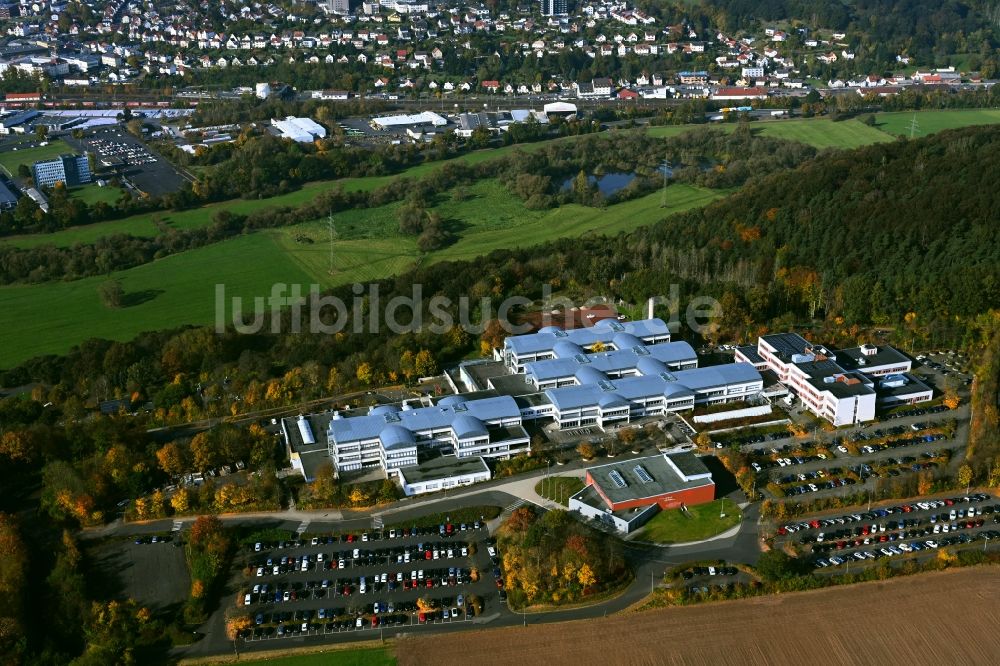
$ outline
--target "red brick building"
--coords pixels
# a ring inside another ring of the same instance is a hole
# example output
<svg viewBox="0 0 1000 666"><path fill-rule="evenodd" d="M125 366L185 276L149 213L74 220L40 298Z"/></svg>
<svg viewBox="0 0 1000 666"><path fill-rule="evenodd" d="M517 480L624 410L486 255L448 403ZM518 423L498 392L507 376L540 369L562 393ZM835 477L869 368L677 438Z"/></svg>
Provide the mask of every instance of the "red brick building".
<svg viewBox="0 0 1000 666"><path fill-rule="evenodd" d="M570 499L570 508L590 517L613 523L619 531L628 532L645 522L660 510L706 503L715 500L715 485L710 472L698 457L691 453L659 455L596 466L587 470L585 488Z"/></svg>

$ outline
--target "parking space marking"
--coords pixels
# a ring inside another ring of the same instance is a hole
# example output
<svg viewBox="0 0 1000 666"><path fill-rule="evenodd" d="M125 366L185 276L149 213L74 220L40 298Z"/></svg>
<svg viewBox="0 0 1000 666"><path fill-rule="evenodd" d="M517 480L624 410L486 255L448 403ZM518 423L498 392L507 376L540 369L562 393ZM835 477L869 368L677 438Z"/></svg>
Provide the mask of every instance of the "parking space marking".
<svg viewBox="0 0 1000 666"><path fill-rule="evenodd" d="M179 520L174 520L173 523L171 530L173 532L178 532L182 529L183 525L183 521Z"/></svg>
<svg viewBox="0 0 1000 666"><path fill-rule="evenodd" d="M307 529L311 521L305 520L297 527L296 532L297 537L301 537L301 536Z"/></svg>

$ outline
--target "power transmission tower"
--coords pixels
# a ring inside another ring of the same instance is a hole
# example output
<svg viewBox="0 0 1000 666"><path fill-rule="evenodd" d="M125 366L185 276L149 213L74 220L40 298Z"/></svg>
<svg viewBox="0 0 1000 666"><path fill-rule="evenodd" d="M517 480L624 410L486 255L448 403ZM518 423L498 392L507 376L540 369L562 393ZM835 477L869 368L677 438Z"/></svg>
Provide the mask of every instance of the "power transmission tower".
<svg viewBox="0 0 1000 666"><path fill-rule="evenodd" d="M335 272L334 247L334 242L336 238L336 232L332 212L328 217L327 223L329 232L329 264L328 273L332 276Z"/></svg>
<svg viewBox="0 0 1000 666"><path fill-rule="evenodd" d="M661 201L660 207L665 208L667 204L667 180L670 169L669 157L667 157L662 168L663 178Z"/></svg>
<svg viewBox="0 0 1000 666"><path fill-rule="evenodd" d="M909 124L910 137L912 140L919 131L919 124L916 117L916 113L914 113L911 120Z"/></svg>

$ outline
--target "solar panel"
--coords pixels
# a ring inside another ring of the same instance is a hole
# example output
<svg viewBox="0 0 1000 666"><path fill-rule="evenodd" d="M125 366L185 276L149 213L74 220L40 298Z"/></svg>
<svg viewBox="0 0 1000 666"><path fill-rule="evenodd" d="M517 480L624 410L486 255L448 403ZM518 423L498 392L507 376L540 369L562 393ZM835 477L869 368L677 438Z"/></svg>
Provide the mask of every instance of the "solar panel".
<svg viewBox="0 0 1000 666"><path fill-rule="evenodd" d="M633 470L638 478L644 483L649 483L653 482L653 479L642 465L636 465Z"/></svg>
<svg viewBox="0 0 1000 666"><path fill-rule="evenodd" d="M616 470L612 470L609 474L609 476L615 485L619 488L623 488L627 486L626 482L619 472Z"/></svg>

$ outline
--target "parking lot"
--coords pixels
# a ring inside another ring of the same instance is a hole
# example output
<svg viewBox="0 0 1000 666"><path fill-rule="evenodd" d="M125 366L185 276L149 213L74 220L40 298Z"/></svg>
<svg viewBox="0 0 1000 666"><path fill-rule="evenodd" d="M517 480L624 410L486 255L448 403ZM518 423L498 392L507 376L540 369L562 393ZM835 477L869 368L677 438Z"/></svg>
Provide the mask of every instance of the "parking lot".
<svg viewBox="0 0 1000 666"><path fill-rule="evenodd" d="M253 617L253 628L244 636L248 640L270 640L290 636L409 627L427 624L467 622L488 609L496 610L499 606L498 584L493 573L496 552L484 524L457 525L428 528L406 528L337 535L308 535L297 541L252 544L247 554L248 576L235 602Z"/></svg>
<svg viewBox="0 0 1000 666"><path fill-rule="evenodd" d="M184 181L182 177L170 163L147 148L145 144L122 127L116 125L87 132L83 138L76 139L66 135L65 140L79 150L94 153L98 166L105 162L118 162L122 173L137 189L152 196L158 196L172 192L180 188Z"/></svg>
<svg viewBox="0 0 1000 666"><path fill-rule="evenodd" d="M779 526L775 538L777 543L794 542L808 550L817 569L835 568L845 565L918 554L947 546L958 547L980 546L988 549L990 541L1000 539L1000 505L995 497L981 492L966 496L931 498L851 513L844 513L823 517L808 518Z"/></svg>
<svg viewBox="0 0 1000 666"><path fill-rule="evenodd" d="M122 540L111 540L100 544L88 551L88 556L96 569L108 577L100 583L103 589L116 591L122 597L133 598L145 607L159 610L184 602L191 585L183 550L176 541L158 538L155 544L149 536Z"/></svg>
<svg viewBox="0 0 1000 666"><path fill-rule="evenodd" d="M889 478L947 467L959 443L947 436L946 423L939 418L907 425L894 425L857 431L845 437L846 442L803 442L760 447L747 452L748 462L765 480L779 485L783 497L812 493L821 493L879 478ZM939 414L942 409L919 410L920 414ZM917 416L915 411L907 416Z"/></svg>

